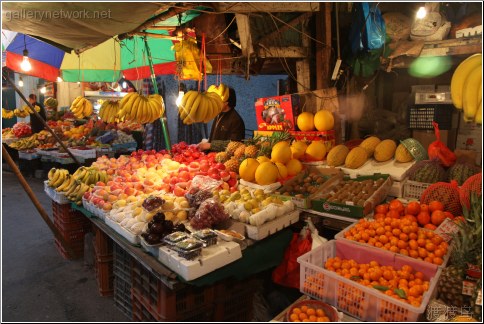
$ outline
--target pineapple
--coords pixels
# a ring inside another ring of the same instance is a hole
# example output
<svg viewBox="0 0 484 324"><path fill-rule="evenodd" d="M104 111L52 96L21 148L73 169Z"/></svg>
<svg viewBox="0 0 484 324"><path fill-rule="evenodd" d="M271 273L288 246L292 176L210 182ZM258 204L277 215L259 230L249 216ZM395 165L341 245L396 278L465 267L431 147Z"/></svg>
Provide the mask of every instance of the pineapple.
<svg viewBox="0 0 484 324"><path fill-rule="evenodd" d="M215 158L216 162L221 163L222 163L226 162L229 158L227 153L225 152L220 152L216 154Z"/></svg>
<svg viewBox="0 0 484 324"><path fill-rule="evenodd" d="M240 163L237 159L233 158L230 159L224 163L224 165L228 171L238 172Z"/></svg>
<svg viewBox="0 0 484 324"><path fill-rule="evenodd" d="M244 157L246 145L242 144L234 151L234 155L232 156L238 160L239 160Z"/></svg>
<svg viewBox="0 0 484 324"><path fill-rule="evenodd" d="M225 152L229 155L227 156L232 157L234 154L237 148L241 145L243 145L243 143L235 141L230 141L227 146Z"/></svg>
<svg viewBox="0 0 484 324"><path fill-rule="evenodd" d="M258 154L258 150L259 150L257 146L255 145L249 145L251 146L246 146L244 153L244 155L248 158L256 158Z"/></svg>
<svg viewBox="0 0 484 324"><path fill-rule="evenodd" d="M460 222L459 227L459 231L453 235L453 247L450 258L451 265L443 270L439 282L438 291L440 299L449 305L459 307L471 305L472 302L470 297L462 294L463 281L465 280L468 264L473 264L478 265L482 270L482 205L481 198L474 194L471 197L471 205L470 210L464 209L465 222Z"/></svg>

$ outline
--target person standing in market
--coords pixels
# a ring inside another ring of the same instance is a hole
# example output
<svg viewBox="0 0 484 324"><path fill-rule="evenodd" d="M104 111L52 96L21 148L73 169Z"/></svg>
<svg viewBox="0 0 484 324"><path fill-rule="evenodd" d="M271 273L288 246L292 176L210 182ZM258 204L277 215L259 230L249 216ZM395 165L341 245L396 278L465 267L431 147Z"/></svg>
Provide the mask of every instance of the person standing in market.
<svg viewBox="0 0 484 324"><path fill-rule="evenodd" d="M38 118L36 114L32 113L31 115L30 113L30 121L32 132L33 133L38 133L44 129L44 123ZM38 102L37 101L37 96L34 94L30 94L29 97L29 102L33 107L37 106L40 107L39 115L43 118L43 121L46 121L46 113L44 107Z"/></svg>
<svg viewBox="0 0 484 324"><path fill-rule="evenodd" d="M209 140L208 142L202 142L198 144L199 150L223 151L227 145L229 141L242 141L245 137L245 125L243 120L235 109L236 103L236 94L234 89L230 87L229 90L229 98L224 104L221 113L216 116L212 124Z"/></svg>

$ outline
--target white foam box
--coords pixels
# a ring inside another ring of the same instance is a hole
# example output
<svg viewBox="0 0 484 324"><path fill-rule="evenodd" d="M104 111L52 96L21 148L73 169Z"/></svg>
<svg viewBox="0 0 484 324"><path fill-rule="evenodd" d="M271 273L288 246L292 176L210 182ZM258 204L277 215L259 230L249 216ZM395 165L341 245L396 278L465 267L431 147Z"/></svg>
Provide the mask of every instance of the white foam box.
<svg viewBox="0 0 484 324"><path fill-rule="evenodd" d="M260 226L255 226L246 224L247 237L253 240L261 240L295 223L299 220L300 210L295 210L290 212L271 221L265 223Z"/></svg>
<svg viewBox="0 0 484 324"><path fill-rule="evenodd" d="M108 217L105 217L104 222L110 227L117 233L127 240L127 241L131 243L131 244L138 245L140 244L140 237L137 235L129 231L123 227L118 223L112 220Z"/></svg>
<svg viewBox="0 0 484 324"><path fill-rule="evenodd" d="M406 176L406 172L414 165L415 161L404 163L397 162L393 159L385 162L379 162L373 159L369 159L364 165L357 169L351 169L343 167L341 169L352 178L359 176L367 176L375 174L389 174L393 181L402 181Z"/></svg>
<svg viewBox="0 0 484 324"><path fill-rule="evenodd" d="M407 178L406 178L401 181L395 181L393 182L389 192L388 191L388 196L399 198L403 197L403 189Z"/></svg>
<svg viewBox="0 0 484 324"><path fill-rule="evenodd" d="M196 279L215 270L235 261L242 257L241 249L239 244L234 242L218 241L217 244L202 249L201 254L199 257L193 260L187 260L179 256L177 252L172 250L165 246L159 247L158 260L187 281Z"/></svg>

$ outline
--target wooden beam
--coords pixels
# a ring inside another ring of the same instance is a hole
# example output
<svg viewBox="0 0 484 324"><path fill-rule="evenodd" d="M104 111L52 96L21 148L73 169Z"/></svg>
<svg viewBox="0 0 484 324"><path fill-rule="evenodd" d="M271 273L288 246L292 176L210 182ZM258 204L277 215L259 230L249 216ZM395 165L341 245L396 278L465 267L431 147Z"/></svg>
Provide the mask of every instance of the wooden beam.
<svg viewBox="0 0 484 324"><path fill-rule="evenodd" d="M283 25L277 29L262 37L259 41L259 42L263 43L273 39L276 35L282 36L280 35L291 27L289 26L294 26L308 19L313 13L309 13L304 13L290 21Z"/></svg>
<svg viewBox="0 0 484 324"><path fill-rule="evenodd" d="M129 36L144 36L154 38L172 40L178 41L182 40L182 37L181 37L166 35L159 34L146 32L135 32L127 34Z"/></svg>
<svg viewBox="0 0 484 324"><path fill-rule="evenodd" d="M270 46L272 47L264 47L260 46L258 50L258 56L264 58L302 58L306 58L308 55L308 48L294 46L280 47Z"/></svg>
<svg viewBox="0 0 484 324"><path fill-rule="evenodd" d="M250 30L250 23L248 15L242 14L235 14L236 18L239 35L241 45L242 53L243 56L250 56L254 51L252 43L251 33Z"/></svg>
<svg viewBox="0 0 484 324"><path fill-rule="evenodd" d="M309 92L311 88L311 79L310 66L308 56L305 57L305 58L297 62L296 63L297 78L298 82L297 88L299 93ZM305 33L301 35L302 47L308 51L310 46L310 41L308 37L308 26L307 22L302 24L302 31Z"/></svg>
<svg viewBox="0 0 484 324"><path fill-rule="evenodd" d="M237 3L223 2L214 3L214 7L218 12L231 13L239 13L264 12L318 12L320 5L318 2L288 2L253 2L247 3L241 2Z"/></svg>
<svg viewBox="0 0 484 324"><path fill-rule="evenodd" d="M320 10L316 16L316 38L318 41L316 44L316 85L318 89L328 88L330 79L331 49L331 3L326 2L322 5Z"/></svg>

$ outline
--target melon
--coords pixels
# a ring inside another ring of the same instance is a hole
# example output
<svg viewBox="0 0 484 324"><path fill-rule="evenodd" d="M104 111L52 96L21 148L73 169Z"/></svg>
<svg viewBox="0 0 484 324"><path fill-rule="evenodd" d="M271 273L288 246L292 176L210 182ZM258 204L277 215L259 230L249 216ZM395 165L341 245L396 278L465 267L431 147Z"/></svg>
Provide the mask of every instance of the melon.
<svg viewBox="0 0 484 324"><path fill-rule="evenodd" d="M289 176L293 176L299 174L302 170L303 166L301 162L299 160L295 159L291 159L286 165L287 171Z"/></svg>
<svg viewBox="0 0 484 324"><path fill-rule="evenodd" d="M264 162L270 162L270 160L267 156L262 155L258 157L257 157L256 161L260 163L259 164L263 163Z"/></svg>
<svg viewBox="0 0 484 324"><path fill-rule="evenodd" d="M345 147L347 146L341 144L334 147L330 150L327 156L327 165L330 166L336 167L344 164L345 162L346 156L348 155L349 151L348 147Z"/></svg>
<svg viewBox="0 0 484 324"><path fill-rule="evenodd" d="M313 141L307 148L305 154L305 156L306 160L311 161L322 161L324 158L326 154L326 147L323 141Z"/></svg>
<svg viewBox="0 0 484 324"><path fill-rule="evenodd" d="M396 144L393 140L387 139L388 140L384 140L378 144L375 148L374 154L374 158L376 161L383 162L387 161L393 158L394 155L396 150Z"/></svg>
<svg viewBox="0 0 484 324"><path fill-rule="evenodd" d="M346 157L345 162L345 166L348 168L352 169L356 169L362 166L367 160L368 159L367 152L364 148L357 146L359 147L355 147L350 151Z"/></svg>
<svg viewBox="0 0 484 324"><path fill-rule="evenodd" d="M288 176L288 172L287 167L283 164L278 162L276 163L275 163L278 169L278 180L280 180L284 179Z"/></svg>
<svg viewBox="0 0 484 324"><path fill-rule="evenodd" d="M291 146L292 158L294 159L298 159L304 156L306 150L308 145L303 141L295 141Z"/></svg>
<svg viewBox="0 0 484 324"><path fill-rule="evenodd" d="M308 112L304 112L300 114L299 114L297 118L297 125L300 131L310 131L314 130L314 116L312 113Z"/></svg>
<svg viewBox="0 0 484 324"><path fill-rule="evenodd" d="M373 156L376 147L381 141L378 137L374 136L371 136L367 138L366 138L359 146L363 148L367 151L367 157L369 158Z"/></svg>
<svg viewBox="0 0 484 324"><path fill-rule="evenodd" d="M395 160L398 162L404 163L412 161L414 158L403 144L399 144L395 152Z"/></svg>
<svg viewBox="0 0 484 324"><path fill-rule="evenodd" d="M333 129L334 125L334 119L333 115L330 111L326 110L319 110L314 116L314 124L315 128L319 131L327 131Z"/></svg>
<svg viewBox="0 0 484 324"><path fill-rule="evenodd" d="M255 174L255 180L257 184L262 185L268 185L276 182L278 178L279 174L279 171L277 167L274 163L270 162L262 162L257 168Z"/></svg>
<svg viewBox="0 0 484 324"><path fill-rule="evenodd" d="M259 162L255 159L251 158L247 158L240 163L239 170L239 174L240 178L244 180L249 182L253 182L255 180L255 176L256 170L259 165Z"/></svg>
<svg viewBox="0 0 484 324"><path fill-rule="evenodd" d="M286 163L290 160L292 156L292 152L290 148L289 143L284 141L281 141L274 145L272 149L271 156L271 161L275 163L278 162L285 164Z"/></svg>

